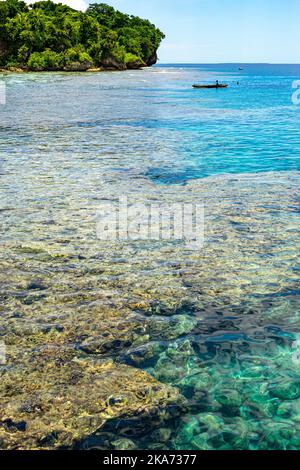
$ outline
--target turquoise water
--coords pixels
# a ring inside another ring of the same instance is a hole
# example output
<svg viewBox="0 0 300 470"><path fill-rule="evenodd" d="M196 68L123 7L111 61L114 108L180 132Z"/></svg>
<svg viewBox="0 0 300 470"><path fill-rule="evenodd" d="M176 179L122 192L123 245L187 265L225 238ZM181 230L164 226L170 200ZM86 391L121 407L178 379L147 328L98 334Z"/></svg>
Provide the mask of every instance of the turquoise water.
<svg viewBox="0 0 300 470"><path fill-rule="evenodd" d="M19 354L29 368L34 368L30 356L54 341L56 349L67 347L81 357L100 361L108 359L146 371L162 383L177 388L186 402L175 419L168 419L161 430L141 431L139 426L118 426L117 436L99 435L97 445L112 448L116 438L129 438L137 448L195 449L300 449L300 367L298 358L300 330L299 287L299 232L300 107L292 104L292 82L300 78L300 66L242 65L232 65L162 65L140 71L77 74L73 73L9 74L2 78L6 83L7 104L0 108L1 214L3 222L1 233L1 334L8 341L9 367L13 370ZM96 239L96 212L101 201L114 200L125 194L135 201L199 202L205 205L205 244L202 252L192 252L179 242L101 242ZM104 332L98 324L84 330L93 312L98 315L102 309L112 310L126 322ZM86 352L82 345L93 339L93 329L105 344L104 352ZM210 83L216 80L230 84L227 90L195 90L192 83Z"/></svg>
<svg viewBox="0 0 300 470"><path fill-rule="evenodd" d="M60 74L16 76L7 79L7 105L2 110L2 128L14 124L7 132L16 146L21 141L25 151L29 152L36 139L47 136L48 147L52 147L55 138L74 139L74 145L84 153L95 151L105 159L105 145L110 150L109 136L102 135L100 142L98 132L107 132L118 137L111 148L113 159L104 163L110 167L116 164L128 171L132 169L141 172L159 183L181 183L193 178L199 178L217 174L274 171L299 170L299 143L300 139L299 108L292 104L292 82L300 77L300 66L243 65L244 71L238 71L238 65L216 66L161 66L145 71L134 73L93 75L82 78L75 75L65 76ZM194 83L212 83L217 79L230 85L226 90L195 90L190 86ZM127 159L118 157L123 151L123 145L127 145ZM69 143L63 152L71 152L75 149ZM11 133L13 128L17 133L19 125L24 132L20 135ZM30 131L30 126L38 126L33 137ZM55 141L55 151L60 142ZM42 108L45 114L40 115Z"/></svg>
<svg viewBox="0 0 300 470"><path fill-rule="evenodd" d="M181 132L183 139L175 144L174 153L175 162L171 161L160 162L159 168L150 168L149 175L155 180L169 183L180 182L193 178L198 178L223 173L233 173L294 170L299 170L299 113L291 103L291 82L299 77L299 66L283 66L243 65L244 71L237 70L239 65L211 66L167 67L166 73L180 74L177 81L170 82L168 92L169 107L162 119L144 123L147 128L164 128L171 132ZM231 88L224 90L192 90L188 86L191 82L200 83L211 83L218 79L220 82L228 83Z"/></svg>

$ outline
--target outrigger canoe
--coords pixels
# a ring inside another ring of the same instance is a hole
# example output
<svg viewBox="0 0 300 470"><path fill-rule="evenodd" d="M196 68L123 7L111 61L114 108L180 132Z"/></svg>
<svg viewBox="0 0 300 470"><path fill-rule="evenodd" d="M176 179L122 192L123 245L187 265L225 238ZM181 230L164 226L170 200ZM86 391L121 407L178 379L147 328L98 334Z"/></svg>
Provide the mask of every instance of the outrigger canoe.
<svg viewBox="0 0 300 470"><path fill-rule="evenodd" d="M208 89L226 88L229 86L226 84L221 84L205 85L201 85L195 84L194 83L193 88Z"/></svg>

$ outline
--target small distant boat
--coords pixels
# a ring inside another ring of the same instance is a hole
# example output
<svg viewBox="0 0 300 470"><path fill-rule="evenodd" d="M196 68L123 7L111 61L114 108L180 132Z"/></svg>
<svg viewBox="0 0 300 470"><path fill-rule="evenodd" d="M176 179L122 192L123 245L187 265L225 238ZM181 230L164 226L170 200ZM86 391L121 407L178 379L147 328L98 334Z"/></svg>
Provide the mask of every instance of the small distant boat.
<svg viewBox="0 0 300 470"><path fill-rule="evenodd" d="M240 66L238 70L241 71L243 71L245 69L241 67Z"/></svg>
<svg viewBox="0 0 300 470"><path fill-rule="evenodd" d="M217 84L207 85L195 84L194 83L193 88L204 89L212 89L223 88L227 88L228 86L228 84L220 84L221 83Z"/></svg>

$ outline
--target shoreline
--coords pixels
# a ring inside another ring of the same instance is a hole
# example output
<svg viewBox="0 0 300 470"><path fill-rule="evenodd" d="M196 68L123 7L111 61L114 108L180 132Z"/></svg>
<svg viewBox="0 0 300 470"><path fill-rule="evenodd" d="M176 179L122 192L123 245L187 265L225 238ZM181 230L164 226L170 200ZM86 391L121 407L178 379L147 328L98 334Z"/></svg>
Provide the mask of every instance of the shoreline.
<svg viewBox="0 0 300 470"><path fill-rule="evenodd" d="M116 68L94 67L84 70L76 69L78 70L63 69L65 68L54 70L46 70L48 69L40 70L33 70L25 69L17 67L11 67L7 69L5 68L0 68L0 73L18 73L22 74L35 73L59 73L63 72L68 73L88 73L111 72L121 72L139 70L143 70L152 66L142 66L144 67L134 68L118 69Z"/></svg>

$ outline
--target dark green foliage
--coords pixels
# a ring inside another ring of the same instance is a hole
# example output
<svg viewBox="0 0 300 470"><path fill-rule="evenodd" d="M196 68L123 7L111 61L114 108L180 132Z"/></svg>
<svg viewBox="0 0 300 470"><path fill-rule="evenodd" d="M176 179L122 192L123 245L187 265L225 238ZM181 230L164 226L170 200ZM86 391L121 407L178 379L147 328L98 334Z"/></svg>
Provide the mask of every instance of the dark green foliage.
<svg viewBox="0 0 300 470"><path fill-rule="evenodd" d="M144 65L152 65L156 60L156 52L161 41L164 37L163 33L147 20L143 20L137 17L124 14L105 4L91 4L85 13L80 12L62 4L56 4L49 0L38 2L28 6L23 1L15 0L0 1L0 66L7 66L11 64L35 70L55 70L62 69L76 63L84 63L96 66L107 66L115 68L137 68Z"/></svg>

